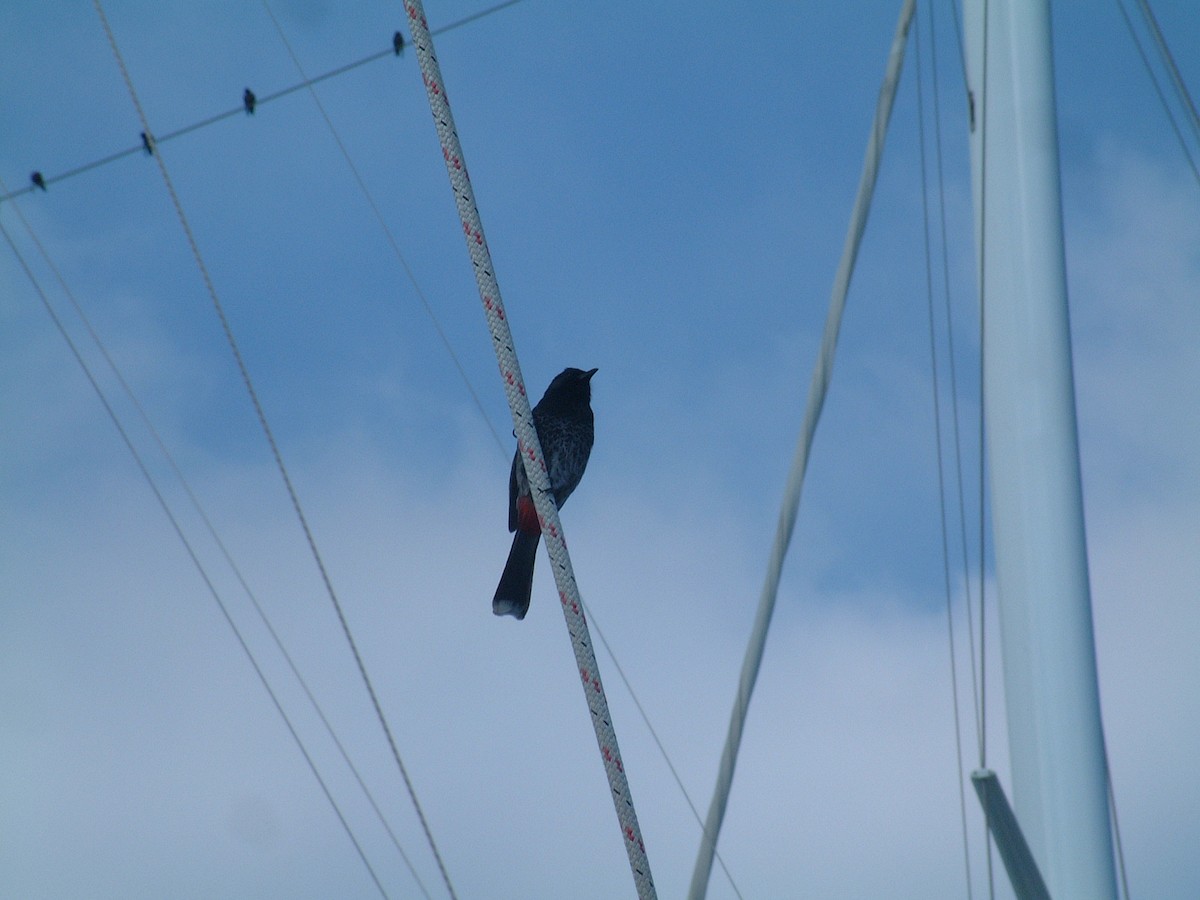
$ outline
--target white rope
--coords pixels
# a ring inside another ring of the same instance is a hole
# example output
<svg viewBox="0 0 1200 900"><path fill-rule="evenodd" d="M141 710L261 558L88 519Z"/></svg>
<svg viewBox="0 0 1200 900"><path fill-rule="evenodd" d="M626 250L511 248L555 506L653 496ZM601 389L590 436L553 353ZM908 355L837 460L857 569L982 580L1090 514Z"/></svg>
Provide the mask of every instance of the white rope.
<svg viewBox="0 0 1200 900"><path fill-rule="evenodd" d="M477 282L520 448L552 567L602 759L608 779L639 898L656 898L649 864L625 773L576 583L533 420L529 402L472 189L422 5L421 0L405 0L412 37Z"/></svg>
<svg viewBox="0 0 1200 900"><path fill-rule="evenodd" d="M905 0L891 47L886 72L880 92L857 195L839 267L836 274L823 337L809 388L806 411L786 488L776 534L750 640L745 655L724 749L688 896L693 900L705 898L715 848L726 808L746 716L759 669L778 590L782 567L794 528L811 446L830 380L841 319L880 164L887 126L898 82L915 0Z"/></svg>

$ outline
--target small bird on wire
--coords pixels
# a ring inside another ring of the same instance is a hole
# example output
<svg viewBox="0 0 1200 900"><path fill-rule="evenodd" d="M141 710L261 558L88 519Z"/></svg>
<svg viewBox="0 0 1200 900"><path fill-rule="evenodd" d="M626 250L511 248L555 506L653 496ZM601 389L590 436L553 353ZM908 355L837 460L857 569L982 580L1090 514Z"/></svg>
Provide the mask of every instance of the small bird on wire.
<svg viewBox="0 0 1200 900"><path fill-rule="evenodd" d="M598 369L584 370L567 368L553 379L542 398L532 410L534 423L543 452L551 488L556 506L560 509L579 483L584 473L594 441L594 418L590 403L591 392L590 381ZM519 620L524 618L530 605L532 581L541 529L530 486L521 457L522 450L519 445L510 471L508 531L515 533L506 565L493 599L493 611L496 616L511 615Z"/></svg>
<svg viewBox="0 0 1200 900"><path fill-rule="evenodd" d="M398 56L402 55L405 45L404 37L400 31L395 31L393 37L393 45L394 55Z"/></svg>
<svg viewBox="0 0 1200 900"><path fill-rule="evenodd" d="M143 131L140 135L144 152L148 155L153 155L154 151L152 139L147 132Z"/></svg>
<svg viewBox="0 0 1200 900"><path fill-rule="evenodd" d="M31 181L33 185L39 188L43 191L47 191L47 186L45 182L43 174L39 171L34 171L31 175Z"/></svg>
<svg viewBox="0 0 1200 900"><path fill-rule="evenodd" d="M254 93L248 86L243 93L243 103L246 114L250 115L254 114L257 101L256 95Z"/></svg>

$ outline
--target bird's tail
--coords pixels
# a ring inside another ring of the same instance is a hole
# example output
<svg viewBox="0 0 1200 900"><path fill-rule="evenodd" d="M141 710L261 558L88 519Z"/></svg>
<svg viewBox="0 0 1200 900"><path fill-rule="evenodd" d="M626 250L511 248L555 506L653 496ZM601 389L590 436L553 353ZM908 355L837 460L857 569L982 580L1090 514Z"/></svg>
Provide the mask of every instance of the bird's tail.
<svg viewBox="0 0 1200 900"><path fill-rule="evenodd" d="M498 616L511 615L520 620L524 618L528 610L530 603L533 575L540 534L518 530L515 534L507 561L493 600L493 613Z"/></svg>

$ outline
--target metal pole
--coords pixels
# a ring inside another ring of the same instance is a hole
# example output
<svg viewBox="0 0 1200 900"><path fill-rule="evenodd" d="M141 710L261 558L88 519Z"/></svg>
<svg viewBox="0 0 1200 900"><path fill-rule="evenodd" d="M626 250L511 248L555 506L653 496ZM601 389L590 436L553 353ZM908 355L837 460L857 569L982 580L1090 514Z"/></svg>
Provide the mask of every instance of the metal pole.
<svg viewBox="0 0 1200 900"><path fill-rule="evenodd" d="M1083 517L1065 271L1049 6L1047 0L964 0L969 83L975 111L971 141L977 236L982 236L985 410L1003 662L1014 799L1017 818L1054 900L1117 898L1116 891Z"/></svg>
<svg viewBox="0 0 1200 900"><path fill-rule="evenodd" d="M1011 807L995 773L989 769L978 769L972 773L971 779L984 812L989 830L996 843L1015 894L1019 900L1050 900L1050 895Z"/></svg>

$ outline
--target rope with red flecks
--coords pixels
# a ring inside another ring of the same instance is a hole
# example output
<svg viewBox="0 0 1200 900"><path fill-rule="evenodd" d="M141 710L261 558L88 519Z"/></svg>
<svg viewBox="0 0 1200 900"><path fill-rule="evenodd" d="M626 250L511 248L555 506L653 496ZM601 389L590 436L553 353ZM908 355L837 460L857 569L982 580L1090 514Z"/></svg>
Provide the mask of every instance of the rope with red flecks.
<svg viewBox="0 0 1200 900"><path fill-rule="evenodd" d="M405 6L415 48L460 218L522 453L582 682L639 897L654 898L656 893L590 637L547 472L513 342L440 71L420 0L406 0Z"/></svg>

